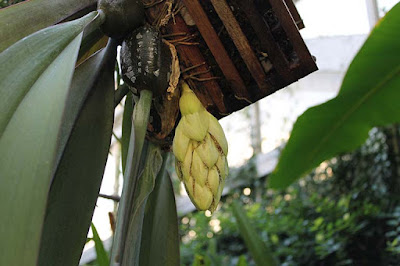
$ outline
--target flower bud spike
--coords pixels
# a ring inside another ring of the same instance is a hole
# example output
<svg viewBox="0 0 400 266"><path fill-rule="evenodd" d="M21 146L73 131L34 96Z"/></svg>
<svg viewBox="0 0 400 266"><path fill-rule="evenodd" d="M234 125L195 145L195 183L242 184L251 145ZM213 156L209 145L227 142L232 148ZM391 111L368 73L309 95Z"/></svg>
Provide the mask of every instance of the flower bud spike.
<svg viewBox="0 0 400 266"><path fill-rule="evenodd" d="M176 129L173 144L173 149L176 159L175 167L179 178L185 185L186 190L191 200L197 209L215 211L220 200L223 188L228 171L227 155L228 151L228 145L222 128L217 119L210 114L202 105L195 94L184 81L182 84L182 94L179 103L182 117Z"/></svg>

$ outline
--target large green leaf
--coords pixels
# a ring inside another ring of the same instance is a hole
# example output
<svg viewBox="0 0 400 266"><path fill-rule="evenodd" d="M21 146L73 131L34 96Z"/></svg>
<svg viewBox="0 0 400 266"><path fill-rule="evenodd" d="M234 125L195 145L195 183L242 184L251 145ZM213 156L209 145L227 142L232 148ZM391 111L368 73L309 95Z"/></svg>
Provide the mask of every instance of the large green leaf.
<svg viewBox="0 0 400 266"><path fill-rule="evenodd" d="M352 62L343 81L341 89L337 97L323 104L309 109L299 117L295 124L290 138L282 153L276 169L270 177L269 185L274 188L284 188L292 182L305 174L325 160L341 153L350 151L358 147L366 140L369 131L372 127L384 125L400 121L400 40L399 36L400 28L400 2L379 22Z"/></svg>
<svg viewBox="0 0 400 266"><path fill-rule="evenodd" d="M232 210L236 220L240 233L244 240L249 251L257 265L262 266L271 266L278 265L277 260L273 256L271 252L264 242L261 239L251 223L245 212L236 200L232 204Z"/></svg>
<svg viewBox="0 0 400 266"><path fill-rule="evenodd" d="M41 231L46 206L47 194L54 171L58 154L63 149L59 145L59 136L65 110L71 81L82 35L83 28L95 18L96 12L75 21L45 29L22 40L0 54L0 177L0 213L8 219L3 219L0 229L0 249L3 253L0 257L0 265L36 265L38 255Z"/></svg>
<svg viewBox="0 0 400 266"><path fill-rule="evenodd" d="M2 135L8 123L18 106L30 89L44 73L64 49L83 31L84 27L90 23L97 15L97 11L92 13L78 20L47 28L35 33L11 46L0 54L0 136ZM78 47L82 36L79 36Z"/></svg>
<svg viewBox="0 0 400 266"><path fill-rule="evenodd" d="M96 261L99 266L107 266L109 265L109 261L107 253L105 250L103 243L99 236L96 228L92 222L91 227L93 234L93 240L95 243L96 257ZM68 264L71 265L73 264Z"/></svg>
<svg viewBox="0 0 400 266"><path fill-rule="evenodd" d="M66 112L65 117L72 117L65 120L70 122L64 125L64 129L67 133L62 132L61 136L69 135L69 131L73 128L55 175L49 194L42 236L39 260L39 265L77 265L81 255L98 195L109 148L113 124L114 102L114 70L116 51L116 43L110 41L107 47L87 61L76 70L72 83L71 92L75 97L69 97L71 109ZM85 99L88 93L89 95L75 124L72 123Z"/></svg>
<svg viewBox="0 0 400 266"><path fill-rule="evenodd" d="M96 0L32 0L14 5L0 10L0 52L1 52L19 40L39 30L57 23L77 12L89 6L96 4Z"/></svg>
<svg viewBox="0 0 400 266"><path fill-rule="evenodd" d="M172 266L180 264L179 245L178 222L174 193L172 183L165 168L167 161L167 155L165 155L163 165L157 177L155 186L148 199L146 204L141 241L140 260L139 265L159 265Z"/></svg>
<svg viewBox="0 0 400 266"><path fill-rule="evenodd" d="M60 138L60 146L64 147L81 109L89 94L94 90L105 85L109 85L113 78L113 70L109 70L114 66L116 54L116 44L109 41L107 48L100 51L76 68L73 76L67 101L68 110L64 114L64 123L62 124ZM108 82L105 84L101 84L101 82ZM112 84L111 88L115 88ZM102 90L108 89L106 88Z"/></svg>

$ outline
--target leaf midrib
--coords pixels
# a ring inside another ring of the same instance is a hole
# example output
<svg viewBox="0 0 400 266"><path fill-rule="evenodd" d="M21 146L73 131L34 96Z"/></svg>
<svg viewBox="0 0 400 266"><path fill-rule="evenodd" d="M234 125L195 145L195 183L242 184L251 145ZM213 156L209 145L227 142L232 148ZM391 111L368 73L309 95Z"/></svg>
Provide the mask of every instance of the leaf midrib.
<svg viewBox="0 0 400 266"><path fill-rule="evenodd" d="M329 133L325 135L319 143L311 152L309 156L310 161L314 159L316 154L320 152L321 147L329 140L339 127L341 127L348 118L363 104L367 101L385 85L393 80L393 78L397 76L397 74L400 74L400 65L397 65L399 66L393 70L395 71L389 72L389 73L384 79L369 91L354 104L352 108L349 109L344 115L341 119L337 120L333 127L329 132ZM341 96L339 94L337 97Z"/></svg>

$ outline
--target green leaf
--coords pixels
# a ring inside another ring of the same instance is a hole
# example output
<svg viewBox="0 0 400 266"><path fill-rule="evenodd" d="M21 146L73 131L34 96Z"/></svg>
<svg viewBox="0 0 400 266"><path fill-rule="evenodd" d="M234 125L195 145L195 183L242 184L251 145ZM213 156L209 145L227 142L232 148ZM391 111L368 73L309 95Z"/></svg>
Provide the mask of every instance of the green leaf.
<svg viewBox="0 0 400 266"><path fill-rule="evenodd" d="M95 248L97 257L96 261L99 266L107 266L109 265L109 261L107 253L104 248L103 243L99 236L97 231L96 228L93 223L91 223L91 227L93 234L93 239L95 243ZM75 264L65 264L68 265L77 265Z"/></svg>
<svg viewBox="0 0 400 266"><path fill-rule="evenodd" d="M116 52L116 43L110 41L107 47L76 69L71 87L71 93L74 97L69 97L71 109L64 115L71 117L70 124L65 124L63 128L67 133L61 133L61 136L69 135L71 128L73 128L55 175L49 194L42 236L39 260L39 265L77 265L83 249L98 195L108 154L113 125L114 103L114 68ZM81 108L80 114L75 124L73 119ZM86 98L83 108L81 106Z"/></svg>
<svg viewBox="0 0 400 266"><path fill-rule="evenodd" d="M93 91L102 89L109 94L108 87L102 88L105 86L109 86L114 90L113 79L113 70L116 54L116 43L109 41L107 48L100 51L82 64L75 70L71 84L69 95L67 102L68 110L64 114L64 118L65 122L62 124L60 138L60 146L64 147L66 143L80 111L89 94ZM105 85L101 83L105 81ZM109 108L108 104L106 107Z"/></svg>
<svg viewBox="0 0 400 266"><path fill-rule="evenodd" d="M118 209L118 213L116 227L111 255L111 264L122 262L128 230L129 222L131 219L134 204L133 200L135 196L136 187L139 176L139 169L141 164L141 160L147 157L141 156L148 124L152 99L152 92L147 90L141 90L139 100L136 104L132 116L132 122L126 167L124 174L124 183L121 198Z"/></svg>
<svg viewBox="0 0 400 266"><path fill-rule="evenodd" d="M128 92L125 102L124 107L123 119L122 123L122 127L121 148L121 155L122 167L123 173L125 173L125 169L128 152L130 136L131 134L132 119L133 107L133 94L130 92Z"/></svg>
<svg viewBox="0 0 400 266"><path fill-rule="evenodd" d="M241 255L238 260L237 266L246 266L248 265L246 259L245 255Z"/></svg>
<svg viewBox="0 0 400 266"><path fill-rule="evenodd" d="M284 188L305 174L325 160L344 152L348 152L360 146L366 139L371 128L397 122L400 122L400 40L398 36L400 31L400 4L396 4L377 25L352 62L343 81L341 89L337 97L323 104L311 108L298 118L295 124L290 138L282 153L276 169L269 178L269 186L275 188Z"/></svg>
<svg viewBox="0 0 400 266"><path fill-rule="evenodd" d="M260 238L258 233L254 229L254 228L246 214L238 202L234 201L232 204L232 210L236 220L240 233L244 240L249 251L257 265L262 266L270 266L278 265L277 260L273 256L271 252L264 242Z"/></svg>
<svg viewBox="0 0 400 266"><path fill-rule="evenodd" d="M88 24L85 28L83 34L83 38L79 52L77 65L81 64L84 61L97 51L106 46L108 42L108 37L104 35L104 34L99 26L105 21L106 14L102 10L98 10L98 13L101 18Z"/></svg>
<svg viewBox="0 0 400 266"><path fill-rule="evenodd" d="M207 253L206 258L207 259L211 262L211 265L222 265L223 263L222 257L218 255L217 250L217 241L215 238L211 238L208 243Z"/></svg>
<svg viewBox="0 0 400 266"><path fill-rule="evenodd" d="M125 83L120 85L119 84L117 91L116 89L115 98L115 106L118 106L122 100L130 91L129 86ZM118 74L117 77L117 79L121 80L121 79ZM118 71L119 71L119 69L115 70Z"/></svg>
<svg viewBox="0 0 400 266"><path fill-rule="evenodd" d="M88 40L89 36L87 36L86 41L85 43L85 37L82 42L81 48L78 55L79 60L77 61L77 65L79 65L91 57L106 46L108 42L109 37L102 34L99 34L99 36L90 36L95 38L100 37L100 39L92 39ZM85 44L86 46L84 50L82 46ZM98 31L94 31L96 35L97 33L98 35Z"/></svg>
<svg viewBox="0 0 400 266"><path fill-rule="evenodd" d="M34 34L22 40L0 54L0 174L1 178L0 191L0 212L5 218L0 229L2 257L0 255L0 265L36 265L48 191L59 153L62 149L59 144L59 136L64 120L64 110L69 109L66 105L69 93L69 88L81 40L83 28L96 17L96 11L81 19L49 28Z"/></svg>
<svg viewBox="0 0 400 266"><path fill-rule="evenodd" d="M54 61L58 58L59 54L81 33L86 25L90 23L96 16L98 12L93 12L81 19L51 27L41 30L18 42L0 54L0 136L2 136L5 129L14 112L29 90L40 78ZM81 40L79 35L78 48Z"/></svg>
<svg viewBox="0 0 400 266"><path fill-rule="evenodd" d="M167 153L164 157L163 165L157 177L155 186L148 199L145 210L142 234L141 242L140 259L139 265L162 265L169 266L180 265L179 245L178 222L174 193L172 184L165 167L167 163Z"/></svg>
<svg viewBox="0 0 400 266"><path fill-rule="evenodd" d="M71 15L79 11L92 5L96 4L97 0L54 0L50 1L46 0L32 0L14 5L0 10L0 25L2 25L0 32L0 53L8 47L25 37L39 30L55 24L65 19Z"/></svg>
<svg viewBox="0 0 400 266"><path fill-rule="evenodd" d="M142 158L142 166L144 163L143 174L138 177L139 178L135 187L134 197L132 204L128 210L129 215L129 221L125 244L123 260L123 265L139 265L139 259L141 243L143 221L146 203L150 194L154 189L156 177L158 175L163 164L163 160L160 147L157 146L151 143L146 143L146 144L143 150L147 152L143 154L144 161Z"/></svg>

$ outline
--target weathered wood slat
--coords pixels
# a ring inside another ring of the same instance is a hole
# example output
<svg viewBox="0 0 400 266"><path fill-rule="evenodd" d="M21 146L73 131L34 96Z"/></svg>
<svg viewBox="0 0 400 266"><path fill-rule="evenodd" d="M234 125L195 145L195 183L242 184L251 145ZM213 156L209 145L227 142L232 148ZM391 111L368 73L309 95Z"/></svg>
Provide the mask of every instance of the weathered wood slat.
<svg viewBox="0 0 400 266"><path fill-rule="evenodd" d="M287 60L285 55L276 42L271 32L269 25L265 23L258 11L255 5L253 0L239 0L235 1L240 7L242 9L260 41L260 43L267 53L268 57L271 61L274 67L280 76L284 79L289 79L289 63Z"/></svg>
<svg viewBox="0 0 400 266"><path fill-rule="evenodd" d="M294 0L285 0L286 5L288 8L291 14L293 19L299 30L305 28L304 22L303 21L293 1Z"/></svg>
<svg viewBox="0 0 400 266"><path fill-rule="evenodd" d="M217 109L218 113L224 114L227 113L224 102L224 96L216 80L211 79L206 82L195 82L191 80L186 80L194 91L203 105L207 108ZM197 45L178 45L175 47L179 56L181 71L189 67L201 64L195 71L202 72L206 72L209 67L202 53ZM166 39L171 39L174 35L177 40L183 36L188 36L192 34L181 15L178 14L174 16L174 20L170 20L165 27L168 33ZM163 8L164 3L160 3L147 9L147 16L150 22L153 23ZM199 76L202 78L212 78L214 77L212 73L208 72Z"/></svg>
<svg viewBox="0 0 400 266"><path fill-rule="evenodd" d="M218 109L219 113L223 114L227 113L227 111L224 102L224 97L218 84L216 80L210 80L203 82L195 82L191 80L187 80L191 88L198 88L194 91L200 93L196 93L205 107L211 106L213 102ZM199 65L199 66L191 72L206 72L209 68L203 55L198 47L193 45L177 45L176 48L179 55L180 64L184 67L189 67ZM175 15L175 21L170 21L167 26L168 32L172 33L184 33L191 34L186 24L183 19L180 15ZM212 78L213 76L211 72L201 74L200 78ZM209 95L209 97L205 97L205 95Z"/></svg>
<svg viewBox="0 0 400 266"><path fill-rule="evenodd" d="M228 33L239 52L242 58L250 72L257 84L260 89L264 91L268 91L269 87L266 81L266 76L264 71L257 57L251 47L248 40L241 29L231 10L229 6L225 0L210 0L213 6L219 17L223 23Z"/></svg>
<svg viewBox="0 0 400 266"><path fill-rule="evenodd" d="M294 66L292 65L293 70L298 78L303 77L308 74L318 69L317 68L303 40L300 34L296 25L294 24L293 19L287 19L292 18L290 13L285 3L281 0L269 0L270 3L275 14L278 18L280 22L286 33L287 37L292 44L297 55L299 59L300 63Z"/></svg>
<svg viewBox="0 0 400 266"><path fill-rule="evenodd" d="M249 96L246 87L235 66L232 61L229 57L225 49L213 27L198 0L183 0L184 3L191 16L195 22L198 29L224 75L227 80L230 84L234 92L236 97L240 99L245 99L249 100Z"/></svg>

